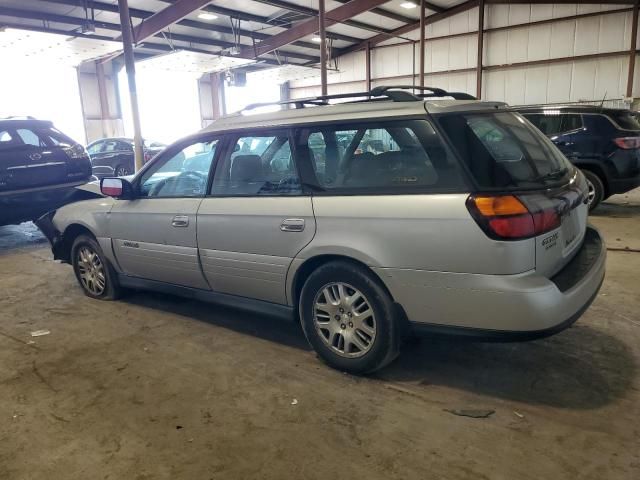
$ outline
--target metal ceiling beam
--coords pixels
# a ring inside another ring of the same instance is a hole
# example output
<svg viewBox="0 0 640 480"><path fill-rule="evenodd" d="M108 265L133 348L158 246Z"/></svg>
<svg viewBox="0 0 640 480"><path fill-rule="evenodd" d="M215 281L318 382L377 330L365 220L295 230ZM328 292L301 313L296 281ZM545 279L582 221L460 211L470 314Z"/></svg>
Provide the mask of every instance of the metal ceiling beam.
<svg viewBox="0 0 640 480"><path fill-rule="evenodd" d="M186 19L176 22L176 24L182 26L199 29L209 32L216 32L230 35L239 34L247 38L254 38L260 40L268 38L270 35L259 32L255 32L241 29L234 29L222 25ZM88 8L118 14L118 5L89 0L87 3ZM155 14L149 11L129 7L129 11L132 18L146 19ZM78 0L41 0L48 3L74 6L78 6ZM315 50L319 49L316 43L298 41L292 44L292 45ZM353 38L356 42L361 40Z"/></svg>
<svg viewBox="0 0 640 480"><path fill-rule="evenodd" d="M262 24L268 26L278 26L282 28L291 28L291 22L287 21L283 21L262 16L243 12L214 5L209 5L201 9L204 11L236 19ZM327 33L328 38L344 41L351 43L359 42L361 39L345 35L329 32ZM174 3L178 0L158 0L164 3Z"/></svg>
<svg viewBox="0 0 640 480"><path fill-rule="evenodd" d="M87 22L84 18L61 15L3 7L0 6L0 15L19 18L80 26ZM212 46L226 49L236 45L230 42L209 38L211 39L180 34L171 34L169 38L176 41ZM313 62L318 62L320 58L315 56L291 52L280 51L280 56ZM110 23L96 20L94 23L96 27L102 29L120 33L121 29L119 24ZM170 51L174 49L169 45L159 45L145 40L144 45L165 51ZM222 53L220 51L214 52L191 47L186 49L214 55ZM166 38L161 34L156 34L153 38L159 38L166 42ZM73 35L73 32L67 32L68 35ZM107 37L111 40L115 40L115 38ZM280 62L271 61L276 64Z"/></svg>
<svg viewBox="0 0 640 480"><path fill-rule="evenodd" d="M392 30L390 34L380 34L365 40L357 44L345 48L338 52L334 56L338 56L355 51L361 50L366 48L367 42L371 46L375 45L391 38L400 36L420 27L420 21L418 20L397 29ZM426 17L425 20L425 26L445 19L462 12L472 9L478 5L478 0L469 0L463 3Z"/></svg>
<svg viewBox="0 0 640 480"><path fill-rule="evenodd" d="M281 0L252 0L258 3L265 4L293 12L298 13L312 17L318 17L319 11L312 8L306 7ZM349 19L342 21L341 23L357 28L378 33L383 32L390 32L390 30L373 25L367 23ZM341 3L349 3L349 0L338 2ZM411 18L409 21L413 21ZM355 41L361 41L359 39Z"/></svg>
<svg viewBox="0 0 640 480"><path fill-rule="evenodd" d="M402 15L386 9L376 7L370 10L370 12L388 18L404 23L411 23L415 20L413 18ZM351 0L333 0L342 4L348 3ZM433 9L434 11L438 11L434 8ZM441 7L436 7L441 9Z"/></svg>
<svg viewBox="0 0 640 480"><path fill-rule="evenodd" d="M177 2L163 9L149 17L132 29L133 41L135 44L139 43L152 36L164 30L182 19L191 13L210 3L211 0L178 0Z"/></svg>
<svg viewBox="0 0 640 480"><path fill-rule="evenodd" d="M268 53L318 31L318 23L316 18L311 18L295 25L291 28L285 31L275 35L257 45L255 48L251 47L245 47L241 50L243 55L250 55L256 58L264 54ZM350 2L327 12L326 25L327 26L342 22L358 14L387 2L389 0L351 0Z"/></svg>

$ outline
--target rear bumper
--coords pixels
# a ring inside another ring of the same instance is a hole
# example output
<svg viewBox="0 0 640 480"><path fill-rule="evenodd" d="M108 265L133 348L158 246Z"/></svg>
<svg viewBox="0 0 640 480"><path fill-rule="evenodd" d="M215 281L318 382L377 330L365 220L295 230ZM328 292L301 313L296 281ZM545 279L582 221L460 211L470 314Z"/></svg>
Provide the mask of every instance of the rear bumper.
<svg viewBox="0 0 640 480"><path fill-rule="evenodd" d="M548 336L568 327L580 317L596 297L604 278L605 271L606 249L598 231L589 227L582 246L574 258L552 280L533 271L515 275L483 275L381 268L375 269L387 286L397 303L401 305L415 330L453 334L496 340L524 340Z"/></svg>
<svg viewBox="0 0 640 480"><path fill-rule="evenodd" d="M42 216L45 212L56 209L70 201L73 197L76 191L76 187L86 183L86 179L82 181L59 185L4 192L0 192L0 225L15 223L32 220Z"/></svg>

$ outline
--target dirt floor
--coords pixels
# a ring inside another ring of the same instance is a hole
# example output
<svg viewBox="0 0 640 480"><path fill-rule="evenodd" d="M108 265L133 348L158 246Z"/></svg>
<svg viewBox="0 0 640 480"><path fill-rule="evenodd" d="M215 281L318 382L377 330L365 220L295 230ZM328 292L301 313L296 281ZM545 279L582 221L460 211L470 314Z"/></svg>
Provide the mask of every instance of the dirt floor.
<svg viewBox="0 0 640 480"><path fill-rule="evenodd" d="M81 294L69 267L53 262L48 246L33 226L0 227L0 478L5 479L366 479L533 479L639 479L640 471L640 190L629 195L614 197L590 219L601 228L610 247L606 282L594 304L574 327L550 339L518 344L485 344L426 338L408 345L395 363L371 378L357 378L327 368L318 361L295 324L156 294L134 293L116 303L93 301ZM496 411L486 418L462 417L447 411L464 409ZM32 338L31 331L47 329L50 334Z"/></svg>

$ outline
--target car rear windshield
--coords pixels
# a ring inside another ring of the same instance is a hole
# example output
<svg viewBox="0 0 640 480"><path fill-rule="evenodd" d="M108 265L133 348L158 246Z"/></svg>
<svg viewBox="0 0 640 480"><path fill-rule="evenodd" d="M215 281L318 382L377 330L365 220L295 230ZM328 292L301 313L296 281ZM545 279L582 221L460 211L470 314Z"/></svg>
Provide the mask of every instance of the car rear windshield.
<svg viewBox="0 0 640 480"><path fill-rule="evenodd" d="M613 121L622 129L627 130L640 130L640 120L637 113L628 111L622 111L608 114Z"/></svg>
<svg viewBox="0 0 640 480"><path fill-rule="evenodd" d="M504 190L545 188L563 183L568 180L572 169L571 165L557 148L546 137L527 122L518 114L507 112L492 113L450 114L440 116L439 120L452 145L466 165L481 189L500 189Z"/></svg>
<svg viewBox="0 0 640 480"><path fill-rule="evenodd" d="M0 150L9 150L23 148L40 148L61 147L66 148L74 145L74 141L59 131L52 127L40 126L33 127L20 125L20 126L0 128Z"/></svg>

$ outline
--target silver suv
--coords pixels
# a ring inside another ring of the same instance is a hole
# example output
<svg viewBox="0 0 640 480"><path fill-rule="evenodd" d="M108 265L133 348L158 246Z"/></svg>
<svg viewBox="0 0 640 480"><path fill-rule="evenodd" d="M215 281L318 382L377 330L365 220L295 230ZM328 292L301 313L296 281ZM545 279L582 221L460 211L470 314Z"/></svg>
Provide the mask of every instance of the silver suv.
<svg viewBox="0 0 640 480"><path fill-rule="evenodd" d="M132 178L102 178L100 198L70 204L44 217L37 223L51 241L55 258L72 264L79 283L90 298L114 300L123 288L149 289L297 318L318 356L335 368L356 373L376 371L395 358L406 332L420 330L508 340L531 339L553 334L572 324L594 300L605 275L605 248L598 232L587 225L587 186L584 178L543 134L503 103L475 101L434 88L413 95L403 87L383 87L364 93L291 101L293 108L271 113L239 114L220 119L204 130L167 148Z"/></svg>

